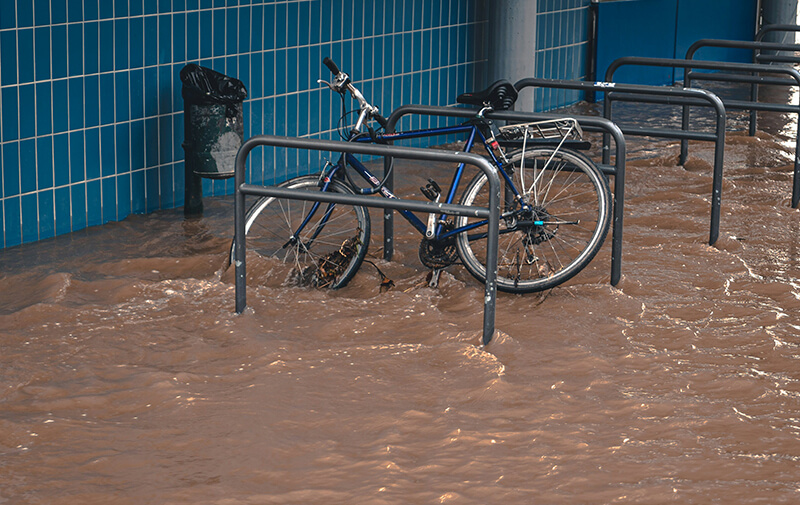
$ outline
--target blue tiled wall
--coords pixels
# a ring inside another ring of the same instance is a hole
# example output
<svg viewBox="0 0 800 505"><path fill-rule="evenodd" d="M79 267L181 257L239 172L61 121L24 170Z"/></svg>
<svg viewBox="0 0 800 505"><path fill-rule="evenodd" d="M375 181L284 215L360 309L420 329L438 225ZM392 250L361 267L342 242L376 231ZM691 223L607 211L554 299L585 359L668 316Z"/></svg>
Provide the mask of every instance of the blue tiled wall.
<svg viewBox="0 0 800 505"><path fill-rule="evenodd" d="M469 90L485 60L481 47L485 25L479 0L0 0L0 223L2 227L2 248L37 240L141 213L184 204L183 105L179 72L187 62L195 62L243 80L250 94L244 105L245 137L260 133L333 138L341 104L315 81L329 75L320 60L329 55L359 83L366 96L386 113L405 103L453 104L456 94ZM539 0L541 45L536 51L542 77L577 77L583 76L587 0ZM317 154L265 150L253 153L248 171L251 183L288 176L283 165L316 171ZM232 193L232 181L204 181L205 196ZM545 108L569 99L558 95L549 96ZM428 121L417 118L409 126L429 125Z"/></svg>
<svg viewBox="0 0 800 505"><path fill-rule="evenodd" d="M537 40L535 52L536 70L536 77L555 79L574 79L585 80L587 66L588 46L589 8L591 0L537 0L537 15L536 28ZM534 102L538 111L545 111L574 103L582 98L582 92L570 90L562 90L543 88L536 88L534 92Z"/></svg>

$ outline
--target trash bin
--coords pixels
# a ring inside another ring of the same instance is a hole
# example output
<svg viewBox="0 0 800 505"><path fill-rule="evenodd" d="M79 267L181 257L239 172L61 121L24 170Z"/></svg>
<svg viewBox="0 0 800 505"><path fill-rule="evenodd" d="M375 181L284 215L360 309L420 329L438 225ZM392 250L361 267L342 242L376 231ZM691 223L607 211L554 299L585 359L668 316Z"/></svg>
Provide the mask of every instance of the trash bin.
<svg viewBox="0 0 800 505"><path fill-rule="evenodd" d="M180 72L184 105L184 141L183 146L187 171L202 177L214 179L222 179L234 176L235 157L243 141L243 101L247 96L247 90L241 81L204 67L194 64L188 64Z"/></svg>

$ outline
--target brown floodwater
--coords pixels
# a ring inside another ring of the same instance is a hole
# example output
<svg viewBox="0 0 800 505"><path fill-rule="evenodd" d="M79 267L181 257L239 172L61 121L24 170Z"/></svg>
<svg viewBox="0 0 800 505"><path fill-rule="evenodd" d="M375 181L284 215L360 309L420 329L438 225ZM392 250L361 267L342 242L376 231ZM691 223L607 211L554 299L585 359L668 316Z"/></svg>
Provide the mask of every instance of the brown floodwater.
<svg viewBox="0 0 800 505"><path fill-rule="evenodd" d="M426 271L417 258L418 237L399 220L394 261L382 262L380 215L373 213L372 259L396 284L384 293L376 269L366 263L348 287L335 292L285 286L269 277L270 263L248 262L248 311L235 316L233 277L225 262L233 227L232 197L207 199L204 218L185 221L181 209L153 213L0 252L0 503L85 504L357 504L794 503L800 501L800 275L798 211L789 208L794 134L787 118L765 116L757 138L730 133L726 147L720 240L708 246L712 145L693 142L687 167L677 166L677 143L630 139L621 283L610 287L610 239L590 266L568 284L538 295L498 294L497 335L486 348L480 346L483 288L460 266L449 267L436 290L425 285ZM446 174L450 169L406 162L398 168L403 187L412 192L431 174Z"/></svg>

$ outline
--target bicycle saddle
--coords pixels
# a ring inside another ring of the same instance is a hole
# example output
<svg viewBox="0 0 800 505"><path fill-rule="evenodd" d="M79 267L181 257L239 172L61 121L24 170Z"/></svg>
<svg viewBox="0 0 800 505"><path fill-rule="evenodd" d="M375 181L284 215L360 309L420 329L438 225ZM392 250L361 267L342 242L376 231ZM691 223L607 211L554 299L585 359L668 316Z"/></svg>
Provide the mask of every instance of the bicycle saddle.
<svg viewBox="0 0 800 505"><path fill-rule="evenodd" d="M457 102L459 103L477 106L491 105L493 109L497 111L508 110L513 106L518 96L517 91L513 85L506 80L498 80L482 91L478 92L461 94L457 98Z"/></svg>

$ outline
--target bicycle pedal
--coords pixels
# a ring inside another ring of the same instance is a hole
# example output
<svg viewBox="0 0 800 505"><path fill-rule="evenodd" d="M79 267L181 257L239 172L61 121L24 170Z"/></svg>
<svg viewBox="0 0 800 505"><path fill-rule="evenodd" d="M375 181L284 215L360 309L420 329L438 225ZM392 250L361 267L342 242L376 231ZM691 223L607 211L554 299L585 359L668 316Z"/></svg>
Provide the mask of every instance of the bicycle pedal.
<svg viewBox="0 0 800 505"><path fill-rule="evenodd" d="M429 183L424 187L420 187L421 192L431 201L437 201L439 196L441 193L441 189L439 185L432 179L428 179Z"/></svg>
<svg viewBox="0 0 800 505"><path fill-rule="evenodd" d="M439 196L439 193L434 190L429 185L424 187L420 187L420 189L424 196L430 200L431 201L436 201Z"/></svg>

